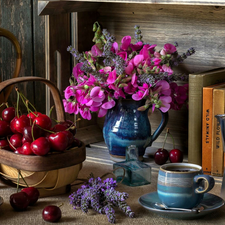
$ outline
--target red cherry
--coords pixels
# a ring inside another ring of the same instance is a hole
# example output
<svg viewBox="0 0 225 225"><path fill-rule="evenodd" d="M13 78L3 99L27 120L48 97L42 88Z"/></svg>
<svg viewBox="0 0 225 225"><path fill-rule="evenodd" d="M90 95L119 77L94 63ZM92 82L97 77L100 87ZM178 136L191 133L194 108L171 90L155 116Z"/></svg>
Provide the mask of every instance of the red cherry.
<svg viewBox="0 0 225 225"><path fill-rule="evenodd" d="M72 146L75 147L81 147L82 145L82 143L79 139L75 138L74 139Z"/></svg>
<svg viewBox="0 0 225 225"><path fill-rule="evenodd" d="M19 154L23 154L22 146L20 147L18 147L14 152L14 153Z"/></svg>
<svg viewBox="0 0 225 225"><path fill-rule="evenodd" d="M76 133L76 128L74 127L76 127L74 123L75 122L73 122L69 120L65 120L65 121L59 123L62 125L66 126L67 128L71 127L70 131L74 136Z"/></svg>
<svg viewBox="0 0 225 225"><path fill-rule="evenodd" d="M33 155L34 154L31 148L31 143L30 142L26 142L22 145L21 149L21 153L19 154L29 155Z"/></svg>
<svg viewBox="0 0 225 225"><path fill-rule="evenodd" d="M30 112L32 113L28 113L27 116L29 119L30 117L32 121L38 116L42 114L38 112Z"/></svg>
<svg viewBox="0 0 225 225"><path fill-rule="evenodd" d="M18 117L14 117L11 121L10 124L10 128L13 133L20 133L18 132L17 131L15 128L15 125L17 118Z"/></svg>
<svg viewBox="0 0 225 225"><path fill-rule="evenodd" d="M33 141L32 134L32 126L28 126L24 128L23 133L23 137L27 140L25 141L31 142ZM42 129L36 126L33 126L33 133L34 139L36 139L42 136L43 132L44 131L40 130Z"/></svg>
<svg viewBox="0 0 225 225"><path fill-rule="evenodd" d="M61 131L62 132L58 132L54 134L51 134L49 137L49 142L52 149L56 151L63 151L68 147L68 143L69 141L68 137L66 133Z"/></svg>
<svg viewBox="0 0 225 225"><path fill-rule="evenodd" d="M33 120L33 122L34 122L39 126L45 129L50 130L52 125L52 121L51 120L47 115L43 114L40 115Z"/></svg>
<svg viewBox="0 0 225 225"><path fill-rule="evenodd" d="M73 134L69 131L67 130L63 130L65 131L61 131L66 134L68 138L68 146L72 145L73 141L74 143L74 138Z"/></svg>
<svg viewBox="0 0 225 225"><path fill-rule="evenodd" d="M15 116L15 108L13 107L9 107L5 109L2 111L2 119L5 121L10 122Z"/></svg>
<svg viewBox="0 0 225 225"><path fill-rule="evenodd" d="M168 160L169 156L169 154L167 150L165 149L161 149L161 148L157 150L154 155L154 159L155 163L159 165L163 165Z"/></svg>
<svg viewBox="0 0 225 225"><path fill-rule="evenodd" d="M9 142L7 140L3 139L1 140L0 141L0 149L8 150L12 150L11 149L9 145Z"/></svg>
<svg viewBox="0 0 225 225"><path fill-rule="evenodd" d="M24 192L17 192L19 193L15 193L10 196L10 203L13 208L17 211L21 211L26 210L29 204L29 199L28 195Z"/></svg>
<svg viewBox="0 0 225 225"><path fill-rule="evenodd" d="M40 193L39 192L37 188L33 187L28 187L21 190L21 191L26 193L28 195L29 199L29 205L33 205L38 201Z"/></svg>
<svg viewBox="0 0 225 225"><path fill-rule="evenodd" d="M30 121L28 117L25 115L20 116L18 119L18 117L14 117L16 118L14 124L14 129L18 132L22 134L23 134L24 128L30 125Z"/></svg>
<svg viewBox="0 0 225 225"><path fill-rule="evenodd" d="M52 131L56 133L57 132L64 131L68 128L64 125L60 124L56 124L52 129Z"/></svg>
<svg viewBox="0 0 225 225"><path fill-rule="evenodd" d="M10 137L9 144L10 148L14 151L15 151L15 149L22 146L22 138L23 138L21 134L17 133L18 134L14 134Z"/></svg>
<svg viewBox="0 0 225 225"><path fill-rule="evenodd" d="M61 214L61 212L60 208L58 206L50 205L46 207L45 207L42 212L42 216L45 221L52 222L56 222L60 220L62 212Z"/></svg>
<svg viewBox="0 0 225 225"><path fill-rule="evenodd" d="M11 131L9 122L2 120L0 120L0 136L3 137L7 136L12 133L11 132Z"/></svg>
<svg viewBox="0 0 225 225"><path fill-rule="evenodd" d="M50 150L50 145L48 140L44 137L41 137L37 139L31 143L31 150L32 150L34 154L41 156L46 155Z"/></svg>
<svg viewBox="0 0 225 225"><path fill-rule="evenodd" d="M172 149L169 154L169 158L171 163L175 163L182 162L183 160L183 152L181 150L177 149Z"/></svg>

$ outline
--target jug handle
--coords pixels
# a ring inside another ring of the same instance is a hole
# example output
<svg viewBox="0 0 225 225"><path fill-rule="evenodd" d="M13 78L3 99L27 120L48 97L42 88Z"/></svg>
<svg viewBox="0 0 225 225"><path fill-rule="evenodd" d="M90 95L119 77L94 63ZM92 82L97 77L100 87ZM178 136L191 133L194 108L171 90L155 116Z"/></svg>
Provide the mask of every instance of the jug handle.
<svg viewBox="0 0 225 225"><path fill-rule="evenodd" d="M150 136L150 139L149 143L147 143L146 147L149 146L153 145L152 144L158 137L164 129L166 126L168 122L169 116L168 112L163 113L165 112L163 112L159 109L158 109L161 113L161 121L159 125L155 131L154 131L153 135Z"/></svg>

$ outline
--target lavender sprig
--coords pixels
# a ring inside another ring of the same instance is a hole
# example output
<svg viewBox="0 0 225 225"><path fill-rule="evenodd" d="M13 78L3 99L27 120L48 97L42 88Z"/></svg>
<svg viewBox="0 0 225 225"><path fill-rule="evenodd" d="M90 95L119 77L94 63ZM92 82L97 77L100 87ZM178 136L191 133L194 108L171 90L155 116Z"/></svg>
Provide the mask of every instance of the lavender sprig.
<svg viewBox="0 0 225 225"><path fill-rule="evenodd" d="M80 208L83 212L87 213L89 208L93 209L97 212L101 214L106 214L107 218L110 223L115 223L115 212L114 207L118 207L122 211L129 217L134 217L134 213L127 204L125 200L128 198L128 194L124 192L120 192L115 190L117 184L115 180L111 178L107 178L106 180L102 181L100 177L95 178L91 177L88 182L81 186L81 188L76 191L69 196L70 202L74 209Z"/></svg>

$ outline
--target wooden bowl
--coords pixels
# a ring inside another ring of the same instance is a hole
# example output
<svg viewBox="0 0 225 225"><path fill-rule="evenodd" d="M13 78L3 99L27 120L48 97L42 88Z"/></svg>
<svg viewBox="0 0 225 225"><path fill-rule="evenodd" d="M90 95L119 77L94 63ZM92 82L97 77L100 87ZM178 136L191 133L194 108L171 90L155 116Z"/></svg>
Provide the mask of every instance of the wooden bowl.
<svg viewBox="0 0 225 225"><path fill-rule="evenodd" d="M85 146L83 142L82 145L83 146L72 148L63 152L58 152L46 155L46 156L29 155L25 155L17 154L8 150L0 149L0 179L3 183L14 186L18 183L20 186L27 186L21 177L20 177L18 181L18 171L20 171L26 182L30 186L38 188L42 196L46 196L64 193L68 190L69 185L76 180L79 172L82 167L82 162L86 159L86 155ZM46 84L50 89L55 104L57 120L61 122L65 121L65 114L59 90L55 87L53 83L43 78L37 77L21 77L17 78L10 79L0 83L0 92L11 85L22 82L33 81L40 81Z"/></svg>

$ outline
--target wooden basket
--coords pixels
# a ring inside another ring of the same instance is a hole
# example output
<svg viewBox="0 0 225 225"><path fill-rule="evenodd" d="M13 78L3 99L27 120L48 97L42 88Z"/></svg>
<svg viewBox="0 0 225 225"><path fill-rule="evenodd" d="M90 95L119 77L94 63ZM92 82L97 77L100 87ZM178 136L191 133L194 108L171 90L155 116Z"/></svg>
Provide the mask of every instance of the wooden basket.
<svg viewBox="0 0 225 225"><path fill-rule="evenodd" d="M65 193L72 182L76 180L79 172L82 167L82 163L86 157L85 146L83 142L81 147L72 148L61 153L59 152L51 154L45 156L27 155L23 155L14 153L7 150L1 149L0 152L0 179L2 183L13 185L17 184L18 174L18 170L20 170L22 175L26 181L29 186L33 186L39 189L41 196L47 196ZM45 83L49 87L52 94L55 105L56 111L57 121L65 121L65 114L59 90L55 86L52 82L43 78L37 77L19 77L17 78L13 78L0 83L0 92L11 85L22 82L33 81L39 81ZM27 186L20 177L19 182L19 186Z"/></svg>

